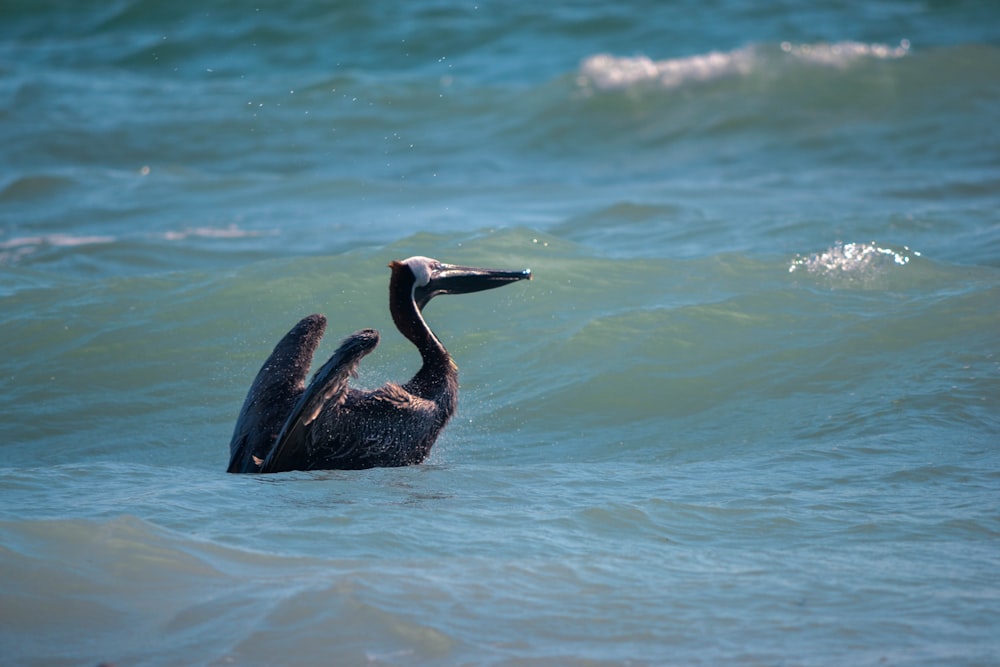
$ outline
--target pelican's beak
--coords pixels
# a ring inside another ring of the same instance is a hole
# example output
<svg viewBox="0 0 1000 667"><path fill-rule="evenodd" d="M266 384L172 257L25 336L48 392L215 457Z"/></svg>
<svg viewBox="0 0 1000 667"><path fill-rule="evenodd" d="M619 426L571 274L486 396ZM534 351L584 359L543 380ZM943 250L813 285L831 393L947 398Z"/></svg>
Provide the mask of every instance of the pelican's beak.
<svg viewBox="0 0 1000 667"><path fill-rule="evenodd" d="M416 288L414 295L420 309L433 297L442 294L460 294L476 292L491 289L522 280L532 280L532 273L530 269L512 271L458 266L441 263L435 266L426 285Z"/></svg>

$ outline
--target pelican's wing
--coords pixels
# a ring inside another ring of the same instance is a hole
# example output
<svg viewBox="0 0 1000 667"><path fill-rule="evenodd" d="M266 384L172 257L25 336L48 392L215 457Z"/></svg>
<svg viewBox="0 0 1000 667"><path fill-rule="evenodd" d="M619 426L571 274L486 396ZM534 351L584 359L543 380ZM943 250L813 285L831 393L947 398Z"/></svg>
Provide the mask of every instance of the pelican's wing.
<svg viewBox="0 0 1000 667"><path fill-rule="evenodd" d="M305 456L307 428L326 406L335 406L343 403L348 393L348 382L363 357L373 350L379 342L379 333L373 329L366 329L356 332L344 340L334 354L317 372L307 388L296 403L277 438L274 446L260 468L261 473L280 472L297 469Z"/></svg>
<svg viewBox="0 0 1000 667"><path fill-rule="evenodd" d="M326 320L322 315L314 314L303 319L281 339L259 371L247 395L236 424L230 446L231 455L228 472L234 473L257 472L260 464L270 451L281 428L304 388L304 384L313 356L326 328Z"/></svg>

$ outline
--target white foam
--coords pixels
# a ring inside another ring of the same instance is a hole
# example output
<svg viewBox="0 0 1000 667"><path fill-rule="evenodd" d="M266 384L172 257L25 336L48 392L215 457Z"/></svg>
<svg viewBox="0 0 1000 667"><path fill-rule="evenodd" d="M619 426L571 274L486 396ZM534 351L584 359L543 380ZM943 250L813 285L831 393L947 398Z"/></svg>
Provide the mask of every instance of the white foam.
<svg viewBox="0 0 1000 667"><path fill-rule="evenodd" d="M655 61L645 56L627 57L617 57L607 54L600 54L589 57L581 65L579 81L582 85L591 85L602 90L616 90L649 83L657 84L665 88L673 88L691 81L706 81L730 75L745 74L752 68L753 55L751 49L739 49L731 52L714 52L683 58Z"/></svg>
<svg viewBox="0 0 1000 667"><path fill-rule="evenodd" d="M577 82L581 87L602 90L620 90L640 85L656 85L669 90L692 82L705 82L727 77L744 76L759 68L774 63L765 47L751 45L730 51L716 51L679 58L655 61L646 56L619 57L608 54L599 54L588 57L582 62ZM838 67L844 67L863 58L886 59L900 58L909 54L910 42L904 39L897 47L848 41L835 43L795 44L788 42L781 43L781 54L798 62Z"/></svg>
<svg viewBox="0 0 1000 667"><path fill-rule="evenodd" d="M111 236L91 235L75 235L56 233L56 234L16 237L0 243L0 265L14 265L27 256L37 252L40 247L74 247L99 244L113 243L117 239Z"/></svg>
<svg viewBox="0 0 1000 667"><path fill-rule="evenodd" d="M0 243L0 249L14 249L35 246L70 247L86 245L111 243L115 241L115 237L94 235L80 236L65 234L50 234L45 235L14 238Z"/></svg>
<svg viewBox="0 0 1000 667"><path fill-rule="evenodd" d="M229 239L250 238L264 235L265 232L242 229L236 225L232 224L225 227L204 227L188 228L178 231L167 231L162 234L162 238L168 241L177 241L192 238Z"/></svg>
<svg viewBox="0 0 1000 667"><path fill-rule="evenodd" d="M841 42L830 44L825 43L796 45L789 42L782 42L781 47L782 51L804 61L819 64L837 67L844 67L862 58L889 59L897 59L908 55L911 43L907 40L902 40L899 46L893 47L882 44L868 44L856 42Z"/></svg>

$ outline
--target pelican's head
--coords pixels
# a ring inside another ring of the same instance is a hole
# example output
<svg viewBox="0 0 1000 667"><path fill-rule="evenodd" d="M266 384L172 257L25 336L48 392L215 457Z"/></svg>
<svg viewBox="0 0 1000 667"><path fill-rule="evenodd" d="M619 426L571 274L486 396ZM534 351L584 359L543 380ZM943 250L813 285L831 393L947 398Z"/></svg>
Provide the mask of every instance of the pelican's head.
<svg viewBox="0 0 1000 667"><path fill-rule="evenodd" d="M511 271L469 267L446 264L434 259L422 256L414 256L401 261L393 261L389 265L393 273L393 282L399 281L400 286L409 284L413 301L421 310L432 298L441 294L459 294L476 292L498 287L521 280L529 280L533 277L530 269Z"/></svg>

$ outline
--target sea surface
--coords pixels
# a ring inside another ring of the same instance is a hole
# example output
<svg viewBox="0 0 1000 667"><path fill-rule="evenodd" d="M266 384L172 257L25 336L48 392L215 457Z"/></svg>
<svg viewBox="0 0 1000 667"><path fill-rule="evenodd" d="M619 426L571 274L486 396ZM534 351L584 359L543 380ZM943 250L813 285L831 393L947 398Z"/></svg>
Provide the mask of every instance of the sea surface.
<svg viewBox="0 0 1000 667"><path fill-rule="evenodd" d="M978 1L442 2L257 2L1 0L0 13L0 653L4 666L336 665L639 666L671 665L1000 665L1000 2ZM479 294L435 299L425 316L461 367L460 408L425 464L408 468L256 475L227 475L228 441L247 388L274 344L301 317L319 311L331 320L316 366L357 328L378 327L383 343L362 365L358 387L409 378L420 358L393 326L387 311L388 261L420 254L455 263L534 271L534 280Z"/></svg>

